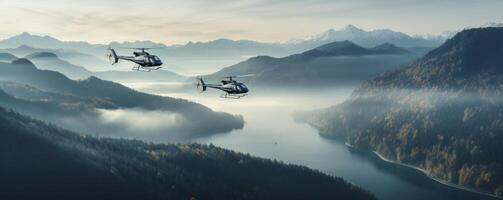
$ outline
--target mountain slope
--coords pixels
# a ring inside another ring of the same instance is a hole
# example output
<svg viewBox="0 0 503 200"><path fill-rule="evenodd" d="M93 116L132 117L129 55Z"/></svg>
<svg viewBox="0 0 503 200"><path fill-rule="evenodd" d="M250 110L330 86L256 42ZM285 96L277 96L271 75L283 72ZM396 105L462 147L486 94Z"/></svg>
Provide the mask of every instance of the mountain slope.
<svg viewBox="0 0 503 200"><path fill-rule="evenodd" d="M403 54L410 53L409 51L402 48L398 47L393 44L389 43L385 43L380 45L379 45L372 48L373 51L378 52L384 54Z"/></svg>
<svg viewBox="0 0 503 200"><path fill-rule="evenodd" d="M367 49L363 47L357 45L347 40L346 41L338 42L334 42L320 46L312 50L307 51L300 54L304 56L305 57L311 57L315 58L318 57L341 56L349 56L368 55L376 53L380 53L378 52L374 52L370 49Z"/></svg>
<svg viewBox="0 0 503 200"><path fill-rule="evenodd" d="M503 61L502 55L503 51L500 46L503 42L503 38L499 37L500 28L487 28L485 29L474 29L459 34L454 38L448 41L440 47L429 52L424 58L410 64L407 68L390 73L385 76L376 78L377 86L384 87L396 86L417 88L418 87L442 87L440 88L464 87L468 86L474 88L499 86L501 82L497 79L503 70L500 66ZM487 78L490 84L486 85L478 79Z"/></svg>
<svg viewBox="0 0 503 200"><path fill-rule="evenodd" d="M0 195L1 199L63 199L67 198L76 199L188 199L192 198L203 199L312 199L375 199L372 195L338 178L331 177L304 167L284 164L237 153L211 146L193 144L189 145L172 145L150 144L134 140L95 138L76 134L17 114L0 107L0 158L3 164L0 173L0 182L3 186Z"/></svg>
<svg viewBox="0 0 503 200"><path fill-rule="evenodd" d="M221 77L232 75L257 74L256 76L241 79L245 82L254 85L266 85L270 87L327 87L335 85L350 85L355 84L381 72L395 68L401 64L408 62L419 55L389 44L383 45L373 48L365 48L348 41L341 42L334 42L297 54L281 58L276 58L265 56L254 57L232 66L223 69L206 77L214 81Z"/></svg>
<svg viewBox="0 0 503 200"><path fill-rule="evenodd" d="M47 46L40 48L36 48L25 44L30 44L32 43L26 42L27 43L13 48L0 49L0 52L10 53L18 57L24 57L33 54L44 52L56 54L60 58L68 61L77 65L86 67L86 69L94 71L103 71L104 67L110 65L106 59L105 61L106 48L99 52L99 54L94 55L87 53L82 49L69 49L55 48L55 46Z"/></svg>
<svg viewBox="0 0 503 200"><path fill-rule="evenodd" d="M3 89L6 88L15 94L19 94L18 91L23 91L18 88L14 89L12 86L17 87L12 84L6 85L8 83L1 82L0 97L0 105L6 108L15 109L19 112L29 114L32 116L42 118L47 121L53 122L57 122L60 118L67 118L71 117L75 115L80 115L93 114L94 110L90 106L86 106L81 99L75 99L76 101L71 102L70 98L65 98L70 101L53 101L58 97L50 99L40 100L36 97L32 97L28 99L25 99L13 96L4 91ZM47 94L49 93L40 92L33 88L28 88L33 90L30 94L37 92L40 94ZM51 96L49 95L43 95L46 96Z"/></svg>
<svg viewBox="0 0 503 200"><path fill-rule="evenodd" d="M17 57L9 53L0 53L0 62L10 62L14 60L19 59Z"/></svg>
<svg viewBox="0 0 503 200"><path fill-rule="evenodd" d="M329 137L343 138L355 146L374 150L390 159L424 168L432 175L453 183L471 187L501 196L503 195L503 160L500 156L503 152L503 70L503 36L503 28L483 28L462 31L438 48L430 52L425 56L400 69L378 76L363 83L346 102L327 109L299 114L298 118L307 122L320 130L320 134Z"/></svg>
<svg viewBox="0 0 503 200"><path fill-rule="evenodd" d="M123 82L156 82L154 81L169 82L183 81L187 78L177 74L169 71L163 70L158 70L154 73L139 73L135 71L104 71L92 72L81 66L75 65L62 59L60 59L56 53L48 52L37 52L30 54L25 57L35 64L38 68L46 70L56 71L61 73L74 80L79 79L83 79L88 78L91 76L95 76L107 80Z"/></svg>
<svg viewBox="0 0 503 200"><path fill-rule="evenodd" d="M96 167L93 163L84 160L75 151L67 150L63 151L50 139L56 139L57 134L66 133L63 130L35 121L0 108L0 145L0 160L2 160L2 167L0 171L0 181L3 188L0 192L0 198L5 199L92 199L141 198L140 194L136 193L137 189L131 185L127 185L122 178L115 176L105 169Z"/></svg>
<svg viewBox="0 0 503 200"><path fill-rule="evenodd" d="M164 134L175 133L183 137L198 137L221 132L226 132L235 129L242 128L244 123L242 117L220 112L216 112L199 104L184 100L141 93L114 82L106 81L93 77L84 80L74 81L57 72L42 70L38 70L28 59L20 59L12 62L12 64L0 63L0 81L6 81L26 84L41 91L35 92L31 89L32 93L43 94L37 99L28 99L32 101L51 102L59 104L69 99L61 99L69 95L74 97L70 103L78 106L82 106L92 110L96 109L104 111L121 109L120 110L146 111L154 114L156 118L162 119L159 113L169 114L173 122L173 127L164 129ZM100 128L99 124L108 122L95 117L85 117L83 118L89 120L91 130L96 132ZM29 91L21 87L9 91L14 92L21 94ZM60 125L69 121L62 120L52 122ZM69 124L64 128L71 128L78 125L73 124ZM78 119L82 116L75 112L75 117ZM116 131L120 133L120 129L113 127ZM48 100L47 96L56 97ZM91 124L95 122L97 123L95 127ZM87 125L82 121L82 126ZM61 94L56 96L52 93ZM62 104L66 106L68 102ZM29 112L23 114L33 114ZM133 132L129 130L124 132Z"/></svg>
<svg viewBox="0 0 503 200"><path fill-rule="evenodd" d="M63 74L72 79L82 79L90 77L92 73L83 67L75 65L63 60L59 59L57 55L53 53L47 52L37 52L28 55L24 58L28 59L36 65L40 69L55 71L59 72Z"/></svg>
<svg viewBox="0 0 503 200"><path fill-rule="evenodd" d="M346 41L337 42L333 42L299 54L308 58L310 57L315 58L319 57L342 56L352 56L375 55L398 55L402 54L413 53L401 48L394 45L395 44L386 43L376 46L372 48L365 48L346 40Z"/></svg>

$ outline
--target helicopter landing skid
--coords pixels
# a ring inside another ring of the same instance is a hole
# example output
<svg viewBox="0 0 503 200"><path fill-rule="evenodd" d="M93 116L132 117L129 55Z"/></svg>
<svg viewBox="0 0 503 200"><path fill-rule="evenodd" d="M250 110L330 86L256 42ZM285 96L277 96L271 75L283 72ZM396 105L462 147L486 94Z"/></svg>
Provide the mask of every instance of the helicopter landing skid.
<svg viewBox="0 0 503 200"><path fill-rule="evenodd" d="M244 97L248 95L246 94L239 94L235 95L237 94L231 94L225 93L220 96L222 98L237 99L241 99L239 98Z"/></svg>
<svg viewBox="0 0 503 200"><path fill-rule="evenodd" d="M151 72L153 70L157 70L163 68L161 67L157 67L153 68L143 67L139 65L137 65L135 66L131 69L135 71L146 72Z"/></svg>

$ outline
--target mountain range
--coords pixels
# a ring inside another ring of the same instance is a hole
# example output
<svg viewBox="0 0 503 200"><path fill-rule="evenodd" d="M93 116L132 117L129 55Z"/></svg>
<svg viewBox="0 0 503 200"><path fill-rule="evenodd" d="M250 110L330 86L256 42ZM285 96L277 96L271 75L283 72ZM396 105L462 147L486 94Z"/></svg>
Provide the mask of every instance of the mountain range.
<svg viewBox="0 0 503 200"><path fill-rule="evenodd" d="M368 31L359 28L353 25L348 25L341 30L330 29L322 33L302 39L292 39L284 43L265 43L249 40L239 40L221 39L205 42L189 42L184 45L167 45L160 43L150 41L118 42L111 42L108 44L93 44L81 41L62 41L50 36L43 36L33 35L25 32L0 41L0 47L5 48L14 48L23 45L28 45L36 48L69 49L87 51L93 49L111 46L116 47L164 47L176 55L181 56L186 55L183 53L192 53L201 54L199 51L212 49L214 51L207 51L203 53L213 53L221 51L228 53L243 51L243 53L248 53L260 51L266 55L268 50L281 50L279 48L291 48L302 51L331 42L349 40L366 47L375 46L384 43L392 43L403 47L426 46L431 47L436 46L448 38L437 37L435 40L417 36L413 37L406 34L388 29L383 29ZM288 55L296 52L286 52ZM303 47L294 47L298 45Z"/></svg>
<svg viewBox="0 0 503 200"><path fill-rule="evenodd" d="M189 42L183 45L166 45L161 43L149 41L119 42L112 42L108 44L93 44L85 42L62 41L50 36L41 36L24 33L0 41L0 48L9 49L6 51L20 57L37 52L51 52L70 62L87 68L93 71L102 71L107 64L105 57L108 47L118 48L119 54L131 54L130 50L119 48L138 47L155 47L160 48L149 50L168 61L164 64L172 71L184 74L202 74L219 69L223 66L228 66L249 57L263 55L267 55L275 57L282 57L308 50L331 42L349 40L363 47L371 47L386 43L390 43L407 48L414 47L436 47L447 38L441 37L435 37L426 38L409 36L403 33L386 29L382 30L366 31L351 25L348 26L340 30L331 29L319 35L300 40L292 40L282 43L267 43L248 40L239 40L221 39L205 42ZM26 47L45 49L32 51Z"/></svg>
<svg viewBox="0 0 503 200"><path fill-rule="evenodd" d="M395 70L377 76L366 81L354 91L349 100L329 108L313 111L301 112L296 115L298 120L304 121L317 128L323 136L345 140L354 147L375 151L388 159L417 166L426 170L428 174L451 183L462 185L499 196L503 196L503 152L503 60L503 28L473 28L460 32L439 47L431 51L423 57Z"/></svg>
<svg viewBox="0 0 503 200"><path fill-rule="evenodd" d="M287 87L320 86L327 87L335 85L354 85L372 76L397 67L423 54L428 48L424 47L402 48L390 43L384 43L371 48L367 48L346 40L346 41L328 43L301 53L279 58L264 56L254 57L231 66L227 67L205 77L212 81L218 81L221 77L232 75L254 74L257 76L244 78L243 81L253 85L267 85L272 88L276 87L281 88ZM85 79L91 76L95 76L104 79L122 82L150 82L154 81L169 82L183 82L190 79L172 72L161 70L154 73L139 73L128 71L90 71L84 66L80 66L59 56L60 54L68 56L68 54L77 55L87 55L77 53L73 50L56 50L35 48L23 45L17 48L5 49L6 55L14 54L23 55L42 69L57 71L73 79ZM11 60L16 57L8 56ZM77 56L73 56L78 60Z"/></svg>
<svg viewBox="0 0 503 200"><path fill-rule="evenodd" d="M5 91L0 100L0 105L20 112L61 126L68 129L81 131L90 134L96 133L109 134L116 137L141 137L148 140L190 139L196 137L202 137L213 134L220 133L242 128L244 124L243 117L214 111L199 104L184 100L147 94L136 91L114 82L102 80L93 76L83 80L72 80L58 72L37 69L29 59L22 58L8 63L0 63L0 87ZM141 120L137 123L150 123L147 130L137 130L138 127L134 126L135 119ZM115 120L107 120L111 114ZM50 54L42 54L46 56L54 56ZM138 136L136 132L143 132Z"/></svg>
<svg viewBox="0 0 503 200"><path fill-rule="evenodd" d="M279 58L267 56L258 56L225 68L219 71L204 77L210 81L215 81L222 77L233 75L239 75L254 74L254 76L239 79L249 84L254 85L267 86L268 88L305 87L326 87L351 85L356 84L370 77L394 68L406 63L423 54L421 50L417 53L415 49L408 50L389 43L385 43L371 48L366 48L358 45L350 41L342 41L340 42L332 42L301 53Z"/></svg>
<svg viewBox="0 0 503 200"><path fill-rule="evenodd" d="M287 42L292 45L304 46L310 48L331 42L348 40L365 47L371 47L385 43L392 43L399 46L406 47L424 46L425 47L433 47L437 46L447 39L443 37L429 37L429 38L418 36L410 36L404 33L395 31L388 29L381 29L369 31L366 31L353 25L349 25L339 30L331 29L319 34L302 39L294 39Z"/></svg>
<svg viewBox="0 0 503 200"><path fill-rule="evenodd" d="M105 67L111 65L105 58L104 53L98 56L90 54L84 53L78 50L68 49L57 49L51 48L54 46L50 46L43 48L37 48L23 44L15 48L0 49L0 53L8 53L20 58L25 57L31 54L41 53L45 52L46 53L50 53L58 55L61 58L65 60L80 66L85 66L86 70L97 71L104 71L108 68Z"/></svg>

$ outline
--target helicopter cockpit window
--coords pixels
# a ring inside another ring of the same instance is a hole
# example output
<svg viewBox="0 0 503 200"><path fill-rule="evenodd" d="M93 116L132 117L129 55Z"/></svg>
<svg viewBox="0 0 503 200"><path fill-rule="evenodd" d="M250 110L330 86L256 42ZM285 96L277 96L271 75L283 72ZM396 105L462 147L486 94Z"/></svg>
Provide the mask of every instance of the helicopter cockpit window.
<svg viewBox="0 0 503 200"><path fill-rule="evenodd" d="M159 61L160 60L159 57L155 56L151 56L151 59L154 61Z"/></svg>

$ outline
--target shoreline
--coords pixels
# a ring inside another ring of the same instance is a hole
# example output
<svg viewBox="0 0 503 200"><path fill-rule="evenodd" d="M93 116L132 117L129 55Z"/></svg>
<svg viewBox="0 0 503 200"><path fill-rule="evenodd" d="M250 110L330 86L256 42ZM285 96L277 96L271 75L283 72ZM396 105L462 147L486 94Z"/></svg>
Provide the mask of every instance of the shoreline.
<svg viewBox="0 0 503 200"><path fill-rule="evenodd" d="M471 188L457 184L451 183L449 182L433 176L429 174L426 170L417 166L408 164L402 163L388 159L377 152L378 151L371 150L372 153L380 158L381 160L389 163L398 165L414 169L415 170L419 171L429 178L441 184L458 189L464 190L465 191L472 192L478 194L489 196L497 199L501 199L501 198L493 194L485 192L472 188ZM347 142L343 143L349 148L355 149L358 150L357 148Z"/></svg>

